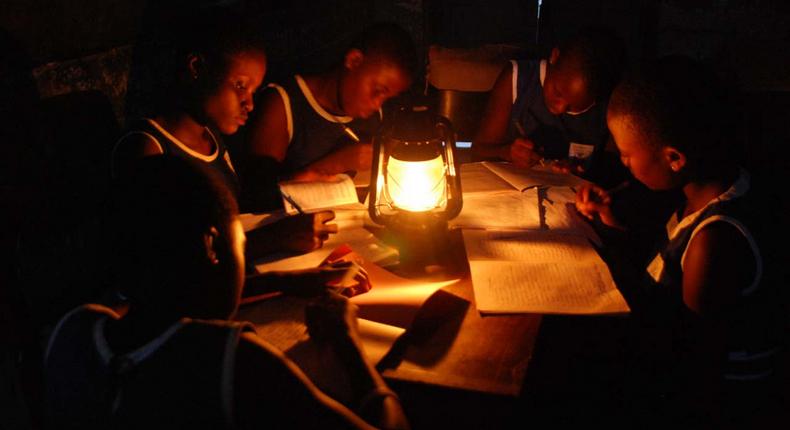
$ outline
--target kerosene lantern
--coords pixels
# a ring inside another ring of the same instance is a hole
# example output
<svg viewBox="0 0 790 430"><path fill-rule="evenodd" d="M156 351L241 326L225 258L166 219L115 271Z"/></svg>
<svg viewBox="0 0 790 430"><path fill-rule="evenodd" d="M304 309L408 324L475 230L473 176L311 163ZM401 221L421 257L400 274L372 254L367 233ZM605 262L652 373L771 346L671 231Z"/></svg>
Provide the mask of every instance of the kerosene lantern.
<svg viewBox="0 0 790 430"><path fill-rule="evenodd" d="M399 238L402 243L412 248L422 246L428 241L440 240L447 231L448 221L461 213L462 199L459 169L455 156L455 138L452 126L447 119L434 113L425 106L401 107L394 112L391 118L374 138L374 147L369 204L369 213L373 221L386 227ZM401 257L405 256L402 248Z"/></svg>

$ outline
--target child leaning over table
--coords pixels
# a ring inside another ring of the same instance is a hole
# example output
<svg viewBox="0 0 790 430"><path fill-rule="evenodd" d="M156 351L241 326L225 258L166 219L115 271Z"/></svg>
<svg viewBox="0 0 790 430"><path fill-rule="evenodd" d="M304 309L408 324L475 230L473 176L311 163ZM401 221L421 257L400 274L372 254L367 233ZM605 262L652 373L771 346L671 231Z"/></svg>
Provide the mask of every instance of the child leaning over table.
<svg viewBox="0 0 790 430"><path fill-rule="evenodd" d="M631 273L617 256L630 250L607 250L618 284L632 308L643 348L636 359L649 377L647 381L635 382L634 398L644 398L646 387L653 387L659 395L650 398L648 408L673 425L712 426L720 428L770 422L783 389L778 376L786 333L786 297L778 290L783 281L776 237L784 237L784 223L771 220L771 210L751 186L750 176L733 157L734 140L727 115L734 109L728 103L714 73L695 61L681 57L669 57L650 64L632 74L615 88L608 106L607 121L623 163L637 179L652 190L681 189L685 198L667 224L667 237L644 274ZM576 208L590 219L596 218L615 229L623 228L609 207L614 198L599 186L587 185L577 192Z"/></svg>
<svg viewBox="0 0 790 430"><path fill-rule="evenodd" d="M122 176L143 157L168 154L201 164L217 171L234 194L238 195L240 185L229 154L219 134L232 135L244 124L253 108L253 95L264 79L267 64L263 45L248 21L244 19L243 10L229 7L212 7L208 8L183 11L175 22L179 31L171 31L175 70L165 72L166 68L155 69L174 75L157 78L170 84L157 93L157 97L148 109L147 117L131 119L124 133L115 145L112 158L113 176ZM319 248L329 235L337 231L336 224L326 224L335 217L332 211L324 211L313 214L304 214L286 218L250 233L249 258L256 258L275 251L304 252Z"/></svg>
<svg viewBox="0 0 790 430"><path fill-rule="evenodd" d="M313 74L297 74L284 82L267 86L260 95L259 108L252 116L248 129L242 131L239 144L241 177L251 186L242 190L242 202L252 207L271 207L266 197L272 195L265 187L273 182L272 177L309 180L321 179L344 172L369 170L372 163L372 138L382 121L382 106L387 100L400 94L411 85L417 62L416 49L410 34L394 23L377 22L369 25L358 33L337 63L330 68Z"/></svg>
<svg viewBox="0 0 790 430"><path fill-rule="evenodd" d="M612 174L606 166L599 164L607 160L603 157L608 135L605 119L607 101L611 91L619 79L626 64L625 48L621 39L608 30L593 27L580 30L552 48L548 58L537 60L513 60L501 72L492 89L472 146L473 154L478 158L510 161L519 167L531 167L545 158L558 160L554 165L562 170L571 171L597 182L601 180L618 180L622 178L607 178ZM569 163L569 151L589 156L587 165Z"/></svg>
<svg viewBox="0 0 790 430"><path fill-rule="evenodd" d="M174 428L348 428L409 428L398 399L365 357L356 331L355 308L343 297L329 292L307 309L306 320L311 337L330 346L348 373L353 399L345 406L318 389L284 354L257 336L249 323L231 321L239 305L244 278L244 237L235 200L216 171L170 156L145 158L117 187L112 210L115 232L116 280L129 305L125 315L98 304L83 305L64 316L52 334L45 356L46 400L46 423L53 428L144 428L153 425Z"/></svg>

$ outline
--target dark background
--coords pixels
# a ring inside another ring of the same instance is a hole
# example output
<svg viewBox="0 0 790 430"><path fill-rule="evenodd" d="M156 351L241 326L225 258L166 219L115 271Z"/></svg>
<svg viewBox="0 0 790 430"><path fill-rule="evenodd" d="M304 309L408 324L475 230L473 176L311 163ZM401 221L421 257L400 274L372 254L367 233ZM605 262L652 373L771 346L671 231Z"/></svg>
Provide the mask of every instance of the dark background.
<svg viewBox="0 0 790 430"><path fill-rule="evenodd" d="M743 86L751 90L790 90L790 24L790 2L775 0L543 0L538 19L538 0L385 0L265 1L246 0L260 17L261 31L265 34L270 57L269 78L275 79L294 67L307 68L319 66L333 58L362 24L372 19L397 21L412 33L424 58L428 45L435 44L450 47L469 47L497 43L518 45L535 52L543 52L557 39L587 24L605 25L615 29L625 39L632 58L673 53L682 53L714 62L736 77ZM129 51L138 28L140 18L148 2L139 0L4 0L0 13L0 27L10 33L29 55L38 87L44 97L79 89L100 88L115 102L124 95ZM150 4L161 5L174 0L160 0ZM209 0L194 0L193 4Z"/></svg>
<svg viewBox="0 0 790 430"><path fill-rule="evenodd" d="M2 192L2 278L0 282L0 428L27 428L37 424L37 361L48 324L88 294L101 258L92 251L101 239L84 233L99 207L95 197L105 191L106 154L124 123L124 102L134 41L145 9L179 0L2 0L0 7L0 188ZM424 63L431 44L451 48L472 48L492 44L511 45L537 56L544 54L557 40L585 25L602 25L614 29L624 38L631 60L680 52L712 63L741 94L733 106L740 119L733 138L742 144L744 163L781 186L787 183L787 158L782 156L790 140L790 2L783 0L397 0L248 1L267 43L269 62L268 80L276 80L297 70L320 68L338 56L352 35L371 19L397 21L413 35ZM459 406L423 407L414 422L431 427L439 416L443 424L465 427L502 424L513 411L512 403L460 393L453 397L425 388L406 400L410 406L452 399ZM451 414L471 405L491 413L488 417ZM778 210L788 210L787 198L777 198ZM416 82L410 93L424 92L424 82Z"/></svg>

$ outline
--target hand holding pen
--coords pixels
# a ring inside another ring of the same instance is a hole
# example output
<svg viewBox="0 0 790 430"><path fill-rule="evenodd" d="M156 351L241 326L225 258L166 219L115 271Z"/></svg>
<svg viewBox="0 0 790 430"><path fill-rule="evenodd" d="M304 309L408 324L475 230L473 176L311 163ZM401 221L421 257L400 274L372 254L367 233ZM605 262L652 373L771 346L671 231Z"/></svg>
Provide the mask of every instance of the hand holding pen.
<svg viewBox="0 0 790 430"><path fill-rule="evenodd" d="M590 183L586 183L580 187L576 193L576 200L575 205L578 212L590 220L594 220L596 216L605 224L611 227L620 228L624 228L620 222L615 217L611 209L612 197L617 193L628 187L630 182L626 181L613 188L607 190L597 185Z"/></svg>
<svg viewBox="0 0 790 430"><path fill-rule="evenodd" d="M518 120L514 120L514 125L519 135L508 147L508 152L505 158L514 163L517 167L528 168L538 163L544 165L545 161L540 153L538 146L530 139L526 135L524 128Z"/></svg>

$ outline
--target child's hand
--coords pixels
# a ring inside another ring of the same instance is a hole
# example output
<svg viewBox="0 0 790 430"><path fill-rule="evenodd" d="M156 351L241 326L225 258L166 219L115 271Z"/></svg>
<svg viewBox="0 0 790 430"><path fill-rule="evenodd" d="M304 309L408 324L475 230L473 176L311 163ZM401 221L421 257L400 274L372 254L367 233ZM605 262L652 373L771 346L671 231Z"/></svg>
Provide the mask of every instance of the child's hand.
<svg viewBox="0 0 790 430"><path fill-rule="evenodd" d="M585 171L584 167L580 164L571 162L570 160L565 159L563 160L556 160L551 163L552 170L556 172L569 174L582 175Z"/></svg>
<svg viewBox="0 0 790 430"><path fill-rule="evenodd" d="M591 220L597 215L603 223L612 227L622 228L620 224L615 218L611 210L611 196L602 188L593 184L586 183L577 191L575 204L576 208L582 215Z"/></svg>
<svg viewBox="0 0 790 430"><path fill-rule="evenodd" d="M544 158L538 152L536 145L529 138L516 138L508 148L508 152L505 158L513 163L516 167L527 168L531 167Z"/></svg>
<svg viewBox="0 0 790 430"><path fill-rule="evenodd" d="M303 214L287 217L275 223L278 239L283 250L304 253L320 248L330 235L338 232L338 227L336 223L329 224L328 222L334 219L335 215L333 211L324 211L316 213Z"/></svg>
<svg viewBox="0 0 790 430"><path fill-rule="evenodd" d="M321 268L330 278L324 283L343 296L350 297L367 292L372 288L367 273L362 266L354 262L348 261L337 261Z"/></svg>
<svg viewBox="0 0 790 430"><path fill-rule="evenodd" d="M334 341L357 337L357 306L350 302L345 297L335 294L329 293L310 303L305 309L305 321L307 326L308 332L312 338L319 342Z"/></svg>
<svg viewBox="0 0 790 430"><path fill-rule="evenodd" d="M316 268L281 273L281 276L287 276L287 280L281 281L287 284L287 288L283 289L283 293L303 297L319 296L330 292L349 297L367 292L372 288L367 273L359 264L349 261L340 261L331 264L327 264Z"/></svg>

